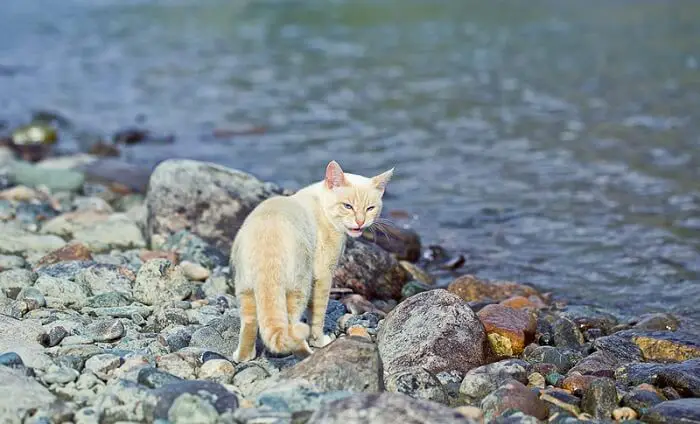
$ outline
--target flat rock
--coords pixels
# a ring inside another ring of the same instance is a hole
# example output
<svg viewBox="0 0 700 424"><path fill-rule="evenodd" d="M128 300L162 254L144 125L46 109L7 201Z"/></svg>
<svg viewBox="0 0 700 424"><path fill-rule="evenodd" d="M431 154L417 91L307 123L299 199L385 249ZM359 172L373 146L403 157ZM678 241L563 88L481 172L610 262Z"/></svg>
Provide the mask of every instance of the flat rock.
<svg viewBox="0 0 700 424"><path fill-rule="evenodd" d="M500 356L515 356L520 355L523 351L525 346L533 341L537 327L537 322L535 316L524 310L511 308L498 304L490 304L481 309L477 314L485 328L494 353Z"/></svg>
<svg viewBox="0 0 700 424"><path fill-rule="evenodd" d="M388 393L359 393L349 397L325 403L310 417L306 424L394 424L398 423L415 424L431 424L435 423L448 424L476 424L477 422L444 405L424 400L414 399L408 396L396 393Z"/></svg>
<svg viewBox="0 0 700 424"><path fill-rule="evenodd" d="M20 230L12 226L0 223L0 254L11 255L20 255L24 256L31 252L32 253L50 252L61 247L66 243L62 238L52 235L44 235L32 233Z"/></svg>
<svg viewBox="0 0 700 424"><path fill-rule="evenodd" d="M696 424L700 423L700 398L686 398L675 400L662 402L650 408L648 412L642 416L642 420L647 423L654 424Z"/></svg>
<svg viewBox="0 0 700 424"><path fill-rule="evenodd" d="M673 362L679 362L700 357L700 341L696 335L679 331L656 331L634 330L625 330L615 334L615 336L625 339L630 340L639 347L644 361Z"/></svg>
<svg viewBox="0 0 700 424"><path fill-rule="evenodd" d="M224 252L228 252L235 236L243 221L256 205L270 196L286 193L274 184L262 182L249 174L212 163L179 159L169 159L160 163L151 174L146 199L147 217L147 237L150 244L156 245L154 238L160 238L163 242L169 235L187 229Z"/></svg>
<svg viewBox="0 0 700 424"><path fill-rule="evenodd" d="M36 380L26 377L23 371L13 369L6 367L0 367L0 417L16 417L18 418L27 416L34 410L49 404L56 400L56 397L47 389ZM2 421L5 422L14 422L12 421Z"/></svg>
<svg viewBox="0 0 700 424"><path fill-rule="evenodd" d="M215 409L218 415L228 412L233 412L238 408L239 402L237 396L220 384L210 381L192 380L190 381L180 381L168 384L154 390L153 393L158 399L154 413L155 419L168 419L168 413L176 399L185 393L196 396L210 403Z"/></svg>
<svg viewBox="0 0 700 424"><path fill-rule="evenodd" d="M77 260L80 261L89 261L93 260L92 254L88 247L82 243L76 242L72 242L64 246L49 253L38 261L35 266L38 267L49 265L61 262Z"/></svg>
<svg viewBox="0 0 700 424"><path fill-rule="evenodd" d="M467 302L476 301L483 301L487 300L497 302L505 300L513 296L521 296L528 297L533 296L542 298L539 292L530 286L514 282L481 280L472 275L464 275L451 282L448 287L448 291L455 294Z"/></svg>
<svg viewBox="0 0 700 424"><path fill-rule="evenodd" d="M354 293L359 294L369 299L393 299L398 300L402 298L402 288L411 278L410 273L404 269L396 259L389 253L376 246L369 243L348 238L346 244L344 252L333 275L333 287L352 289Z"/></svg>
<svg viewBox="0 0 700 424"><path fill-rule="evenodd" d="M464 373L487 362L491 355L484 326L470 307L457 296L442 289L437 289L415 295L401 303L387 315L378 333L378 346L385 373L394 374L415 366L421 366L427 371L435 374L444 371L458 370Z"/></svg>
<svg viewBox="0 0 700 424"><path fill-rule="evenodd" d="M283 370L279 375L280 380L301 379L308 381L323 391L332 391L343 390L355 392L378 392L383 387L379 355L375 344L357 337L344 337L335 340L323 348L316 350L312 355L290 368Z"/></svg>
<svg viewBox="0 0 700 424"><path fill-rule="evenodd" d="M324 403L331 401L348 397L354 394L348 391L337 391L325 392L305 380L299 379L297 380L291 380L282 382L261 392L256 398L255 403L257 407L263 408L279 412L288 412L295 413L305 411L315 411Z"/></svg>

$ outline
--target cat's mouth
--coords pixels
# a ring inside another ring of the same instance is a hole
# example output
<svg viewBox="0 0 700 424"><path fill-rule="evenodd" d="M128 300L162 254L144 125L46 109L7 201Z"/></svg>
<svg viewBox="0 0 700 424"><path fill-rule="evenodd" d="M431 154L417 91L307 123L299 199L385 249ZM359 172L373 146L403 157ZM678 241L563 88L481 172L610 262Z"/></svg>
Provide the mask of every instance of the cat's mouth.
<svg viewBox="0 0 700 424"><path fill-rule="evenodd" d="M355 238L359 237L361 236L363 232L363 228L361 227L357 227L353 228L347 228L347 234L352 237Z"/></svg>

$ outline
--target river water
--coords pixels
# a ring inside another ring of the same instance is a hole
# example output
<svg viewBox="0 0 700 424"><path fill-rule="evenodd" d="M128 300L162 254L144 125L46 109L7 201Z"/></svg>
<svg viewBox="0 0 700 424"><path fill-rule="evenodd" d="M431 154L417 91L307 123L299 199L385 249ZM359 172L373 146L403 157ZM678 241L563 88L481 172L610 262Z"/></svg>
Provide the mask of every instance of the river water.
<svg viewBox="0 0 700 424"><path fill-rule="evenodd" d="M196 0L182 1L82 0L4 0L0 20L0 116L12 119L39 108L59 111L80 127L106 134L136 123L178 137L174 145L130 146L124 157L150 166L167 157L187 157L218 162L294 188L322 177L325 164L333 157L350 172L375 173L397 167L387 195L387 208L407 210L414 216L409 223L421 233L425 244L436 243L464 252L468 262L462 270L485 277L524 281L567 298L636 313L665 310L700 319L700 24L700 1L544 0L521 1L431 0ZM263 133L224 137L211 136L216 129L243 130L264 127ZM64 148L78 148L70 139L63 139Z"/></svg>

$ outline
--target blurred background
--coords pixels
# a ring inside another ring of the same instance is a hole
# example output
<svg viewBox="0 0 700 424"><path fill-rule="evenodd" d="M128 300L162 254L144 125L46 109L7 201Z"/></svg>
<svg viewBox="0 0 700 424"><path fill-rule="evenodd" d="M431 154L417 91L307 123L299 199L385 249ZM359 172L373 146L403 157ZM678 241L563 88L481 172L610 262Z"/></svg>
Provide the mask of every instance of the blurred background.
<svg viewBox="0 0 700 424"><path fill-rule="evenodd" d="M386 204L398 225L409 225L421 234L424 245L436 244L463 255L467 261L458 272L531 283L564 298L617 308L631 314L665 310L700 319L700 107L700 1L588 0L473 1L469 0L4 0L0 14L0 135L11 142L31 139L24 124L47 122L58 131L51 155L94 152L149 169L165 158L178 157L218 162L294 189L321 178L326 163L334 158L349 172L375 174L396 166Z"/></svg>

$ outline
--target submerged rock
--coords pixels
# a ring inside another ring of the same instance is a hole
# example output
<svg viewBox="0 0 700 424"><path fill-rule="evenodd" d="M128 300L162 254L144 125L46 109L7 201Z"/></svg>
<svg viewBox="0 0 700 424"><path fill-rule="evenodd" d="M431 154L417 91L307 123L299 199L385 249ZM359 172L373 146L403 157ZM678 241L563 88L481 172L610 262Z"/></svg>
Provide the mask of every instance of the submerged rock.
<svg viewBox="0 0 700 424"><path fill-rule="evenodd" d="M378 333L378 346L386 374L394 374L416 366L421 366L427 371L433 373L456 370L466 372L487 362L491 355L484 326L468 305L458 297L445 290L437 289L415 295L401 303L387 315Z"/></svg>

